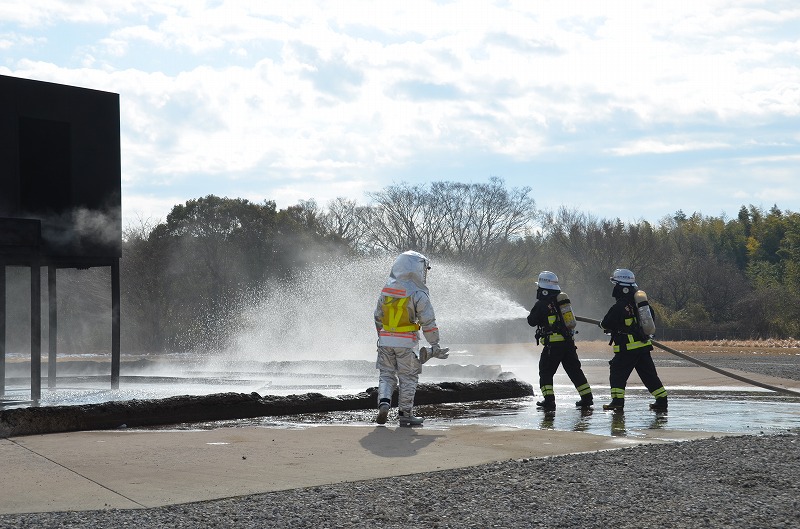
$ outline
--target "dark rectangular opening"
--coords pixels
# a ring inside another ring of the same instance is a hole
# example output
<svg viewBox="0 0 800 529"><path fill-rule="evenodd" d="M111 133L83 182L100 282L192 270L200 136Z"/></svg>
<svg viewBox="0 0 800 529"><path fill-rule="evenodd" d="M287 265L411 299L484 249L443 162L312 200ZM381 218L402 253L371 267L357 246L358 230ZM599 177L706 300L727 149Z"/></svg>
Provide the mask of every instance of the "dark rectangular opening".
<svg viewBox="0 0 800 529"><path fill-rule="evenodd" d="M19 148L21 208L26 213L60 214L69 210L72 200L72 189L70 123L58 121L19 117Z"/></svg>

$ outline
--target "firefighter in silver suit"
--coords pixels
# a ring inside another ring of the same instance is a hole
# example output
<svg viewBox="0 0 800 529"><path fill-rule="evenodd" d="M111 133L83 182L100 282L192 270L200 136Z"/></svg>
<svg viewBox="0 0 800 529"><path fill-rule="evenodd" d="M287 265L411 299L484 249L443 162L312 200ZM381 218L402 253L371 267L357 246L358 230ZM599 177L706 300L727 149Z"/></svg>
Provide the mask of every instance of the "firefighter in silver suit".
<svg viewBox="0 0 800 529"><path fill-rule="evenodd" d="M412 415L415 393L422 364L430 358L447 358L448 349L439 347L439 333L426 282L430 262L423 254L407 250L396 258L387 281L380 294L374 313L374 318L378 339L376 368L380 371L378 390L378 425L386 423L393 393L398 388L398 418L400 426L416 426L422 424L423 418ZM419 330L432 348L419 351L423 358L418 357Z"/></svg>

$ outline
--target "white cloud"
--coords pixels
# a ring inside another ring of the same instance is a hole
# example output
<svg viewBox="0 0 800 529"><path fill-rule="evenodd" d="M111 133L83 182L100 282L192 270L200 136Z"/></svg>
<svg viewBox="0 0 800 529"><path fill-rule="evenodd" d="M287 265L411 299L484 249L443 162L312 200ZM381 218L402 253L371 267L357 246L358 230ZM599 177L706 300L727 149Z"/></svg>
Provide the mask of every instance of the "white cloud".
<svg viewBox="0 0 800 529"><path fill-rule="evenodd" d="M626 144L620 147L608 149L608 152L618 156L628 156L644 154L667 154L683 152L703 150L724 149L732 147L724 142L681 141L666 142L654 139L644 139L626 143Z"/></svg>
<svg viewBox="0 0 800 529"><path fill-rule="evenodd" d="M698 168L684 170L674 171L659 174L653 178L659 187L663 186L674 189L698 188L707 186L713 182L714 177L712 172L708 169Z"/></svg>
<svg viewBox="0 0 800 529"><path fill-rule="evenodd" d="M0 36L5 58L3 73L118 92L121 96L125 185L139 196L162 193L200 177L245 196L271 194L284 200L309 194L363 193L362 186L343 182L369 182L377 188L409 166L423 167L438 160L483 160L467 166L466 179L502 174L510 185L526 184L543 159L558 173L590 178L601 167L619 176L628 170L614 164L692 156L693 160L670 169L671 176L656 179L662 186L696 186L735 165L738 171L761 170L760 162L791 163L800 141L792 124L800 112L800 41L792 29L800 20L800 11L788 0L765 3L727 0L656 2L589 2L573 0L555 3L461 1L357 2L192 2L177 0L85 0L77 10L72 2L51 0L9 0L0 6L0 20L13 32ZM441 168L431 164L417 179L436 179ZM769 144L786 150L761 152ZM739 138L759 137L760 146ZM578 200L591 206L593 196ZM746 156L736 151L747 144Z"/></svg>
<svg viewBox="0 0 800 529"><path fill-rule="evenodd" d="M769 163L773 163L796 162L800 161L800 153L798 154L776 155L767 155L752 157L737 158L742 165L748 165Z"/></svg>

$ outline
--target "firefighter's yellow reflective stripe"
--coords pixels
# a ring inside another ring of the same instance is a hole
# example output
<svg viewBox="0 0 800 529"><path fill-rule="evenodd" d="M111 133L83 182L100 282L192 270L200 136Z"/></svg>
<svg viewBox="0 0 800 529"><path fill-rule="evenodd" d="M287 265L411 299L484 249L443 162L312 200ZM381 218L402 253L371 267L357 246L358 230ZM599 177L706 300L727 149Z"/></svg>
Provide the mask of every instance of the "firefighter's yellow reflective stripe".
<svg viewBox="0 0 800 529"><path fill-rule="evenodd" d="M651 339L646 341L647 342L636 341L632 334L627 334L627 339L626 350L632 350L637 349L643 347L652 345ZM620 349L619 345L615 345L613 351L615 353L619 353Z"/></svg>
<svg viewBox="0 0 800 529"><path fill-rule="evenodd" d="M581 396L592 393L591 387L590 387L589 383L587 383L580 386L576 386L576 389Z"/></svg>
<svg viewBox="0 0 800 529"><path fill-rule="evenodd" d="M409 332L419 330L419 325L415 324L410 324L412 325L403 326L399 326L393 329L392 332Z"/></svg>
<svg viewBox="0 0 800 529"><path fill-rule="evenodd" d="M611 388L611 396L613 400L613 398L624 399L625 397L625 389L623 388Z"/></svg>
<svg viewBox="0 0 800 529"><path fill-rule="evenodd" d="M660 398L667 397L667 393L666 389L662 386L662 387L650 393L656 398Z"/></svg>
<svg viewBox="0 0 800 529"><path fill-rule="evenodd" d="M394 303L387 301L388 321L390 328L396 330L402 317L403 313L403 308L406 302L407 302L407 298L400 298ZM386 298L389 299L395 299L393 298Z"/></svg>
<svg viewBox="0 0 800 529"><path fill-rule="evenodd" d="M394 298L389 296L385 296L384 301L383 329L392 332L407 332L416 331L421 328L418 324L410 322L408 312L404 307L409 298Z"/></svg>
<svg viewBox="0 0 800 529"><path fill-rule="evenodd" d="M542 393L542 396L545 396L554 395L554 390L552 385L545 385L540 388Z"/></svg>
<svg viewBox="0 0 800 529"><path fill-rule="evenodd" d="M547 334L549 343L565 341L565 339L563 335L555 332L548 335ZM557 319L557 315L548 315L548 322L551 327L556 323Z"/></svg>

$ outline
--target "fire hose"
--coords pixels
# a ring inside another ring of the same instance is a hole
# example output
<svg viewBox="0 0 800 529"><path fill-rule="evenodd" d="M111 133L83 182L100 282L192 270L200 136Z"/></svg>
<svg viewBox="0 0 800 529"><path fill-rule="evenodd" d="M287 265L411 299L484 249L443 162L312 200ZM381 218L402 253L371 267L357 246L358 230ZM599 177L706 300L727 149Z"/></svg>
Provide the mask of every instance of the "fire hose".
<svg viewBox="0 0 800 529"><path fill-rule="evenodd" d="M792 396L800 397L800 392L780 387L767 384L745 377L736 374L714 366L683 353L665 345L655 340L651 339L653 345L683 359L718 373L745 383L763 388L780 393ZM600 321L585 317L575 316L577 321L594 324L600 326Z"/></svg>

